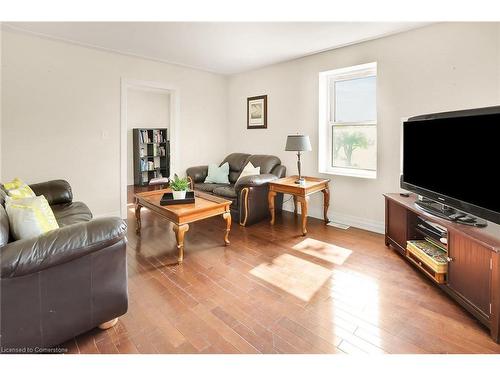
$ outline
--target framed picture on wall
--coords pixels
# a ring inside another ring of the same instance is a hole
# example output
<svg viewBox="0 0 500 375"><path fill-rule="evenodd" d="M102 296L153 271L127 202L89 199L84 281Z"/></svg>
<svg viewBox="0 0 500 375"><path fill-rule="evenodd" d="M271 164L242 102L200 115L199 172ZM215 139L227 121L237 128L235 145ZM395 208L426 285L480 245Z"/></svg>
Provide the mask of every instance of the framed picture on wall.
<svg viewBox="0 0 500 375"><path fill-rule="evenodd" d="M247 129L258 129L267 128L267 95L258 96L252 97L247 98Z"/></svg>

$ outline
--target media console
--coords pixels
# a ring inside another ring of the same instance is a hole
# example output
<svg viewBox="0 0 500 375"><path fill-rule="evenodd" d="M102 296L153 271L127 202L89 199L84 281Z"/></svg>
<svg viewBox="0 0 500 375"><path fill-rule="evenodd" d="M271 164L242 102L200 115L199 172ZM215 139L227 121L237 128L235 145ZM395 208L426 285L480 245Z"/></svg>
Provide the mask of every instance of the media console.
<svg viewBox="0 0 500 375"><path fill-rule="evenodd" d="M417 196L411 193L407 198L397 193L384 194L385 200L385 244L392 247L433 282L474 316L490 330L490 335L496 342L500 344L500 225L490 223L487 228L481 228L465 225L432 215L416 205ZM437 274L423 261L414 256L414 252L408 252L408 241L421 240L426 239L425 228L418 224L423 221L436 224L443 229L444 236L441 240L445 246L447 265L445 273Z"/></svg>

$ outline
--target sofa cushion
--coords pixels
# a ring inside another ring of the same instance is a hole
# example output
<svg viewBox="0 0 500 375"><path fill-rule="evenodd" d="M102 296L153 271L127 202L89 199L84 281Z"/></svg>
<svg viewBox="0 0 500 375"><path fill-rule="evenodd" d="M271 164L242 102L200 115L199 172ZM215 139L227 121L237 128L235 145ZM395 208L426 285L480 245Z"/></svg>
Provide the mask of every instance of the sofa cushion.
<svg viewBox="0 0 500 375"><path fill-rule="evenodd" d="M270 174L274 167L281 164L281 162L279 158L275 156L269 155L253 155L248 158L248 162L250 162L256 167L260 167L260 173L263 174Z"/></svg>
<svg viewBox="0 0 500 375"><path fill-rule="evenodd" d="M228 186L228 184L223 184L203 183L196 183L198 184L194 184L194 190L198 190L200 191L212 193L213 192L215 188L220 187Z"/></svg>
<svg viewBox="0 0 500 375"><path fill-rule="evenodd" d="M8 243L9 239L9 220L6 212L3 206L4 205L0 205L0 247L1 247Z"/></svg>
<svg viewBox="0 0 500 375"><path fill-rule="evenodd" d="M250 154L242 153L233 153L226 156L226 157L221 164L228 162L230 167L229 172L229 183L235 183L243 168L246 164Z"/></svg>
<svg viewBox="0 0 500 375"><path fill-rule="evenodd" d="M234 185L232 185L228 186L218 187L213 190L213 194L223 197L230 198L236 198L237 196L236 191L235 193Z"/></svg>
<svg viewBox="0 0 500 375"><path fill-rule="evenodd" d="M0 205L4 206L5 204L5 198L7 195L4 189L3 188L3 184L0 183Z"/></svg>
<svg viewBox="0 0 500 375"><path fill-rule="evenodd" d="M59 179L61 180L53 180L35 184L31 184L30 187L36 195L44 195L50 205L53 205L67 203L71 203L73 198L72 190L70 185L67 181Z"/></svg>
<svg viewBox="0 0 500 375"><path fill-rule="evenodd" d="M59 204L51 206L57 221L60 227L62 227L82 222L90 221L92 218L92 214L90 210L84 203L80 202L73 202L71 203Z"/></svg>

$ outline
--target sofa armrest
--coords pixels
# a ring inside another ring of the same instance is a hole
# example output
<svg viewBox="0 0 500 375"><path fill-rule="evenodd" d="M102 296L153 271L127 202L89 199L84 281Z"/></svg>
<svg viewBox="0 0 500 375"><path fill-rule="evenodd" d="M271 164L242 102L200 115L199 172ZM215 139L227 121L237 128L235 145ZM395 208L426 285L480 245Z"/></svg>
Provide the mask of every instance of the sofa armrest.
<svg viewBox="0 0 500 375"><path fill-rule="evenodd" d="M238 180L235 185L235 190L238 194L244 187L257 187L266 185L270 182L278 179L278 177L273 174L261 174L259 175L252 175L243 177Z"/></svg>
<svg viewBox="0 0 500 375"><path fill-rule="evenodd" d="M112 245L122 240L126 236L127 225L121 218L101 218L66 226L46 233L37 237L12 242L2 247L0 255L0 278L10 278L22 276L40 271L44 269L68 262Z"/></svg>
<svg viewBox="0 0 500 375"><path fill-rule="evenodd" d="M284 165L280 164L281 165L277 165L272 169L271 173L278 177L278 178L282 178L286 176L286 168Z"/></svg>
<svg viewBox="0 0 500 375"><path fill-rule="evenodd" d="M50 205L60 204L67 203L71 203L73 199L72 190L70 185L67 181L63 180L53 180L45 182L30 185L30 188L34 191L36 195L44 195Z"/></svg>
<svg viewBox="0 0 500 375"><path fill-rule="evenodd" d="M203 183L208 174L208 166L204 165L206 166L196 166L188 168L186 171L187 176L191 178L194 183Z"/></svg>

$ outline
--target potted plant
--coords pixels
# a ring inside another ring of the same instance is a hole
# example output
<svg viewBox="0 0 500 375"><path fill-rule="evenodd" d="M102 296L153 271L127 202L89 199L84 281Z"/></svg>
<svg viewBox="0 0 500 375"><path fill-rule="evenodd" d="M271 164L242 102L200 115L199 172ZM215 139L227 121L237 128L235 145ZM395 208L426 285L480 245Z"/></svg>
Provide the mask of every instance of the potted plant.
<svg viewBox="0 0 500 375"><path fill-rule="evenodd" d="M170 183L170 188L172 189L173 199L185 199L186 193L188 189L189 185L188 179L186 178L181 178L176 174L174 174L174 178Z"/></svg>

